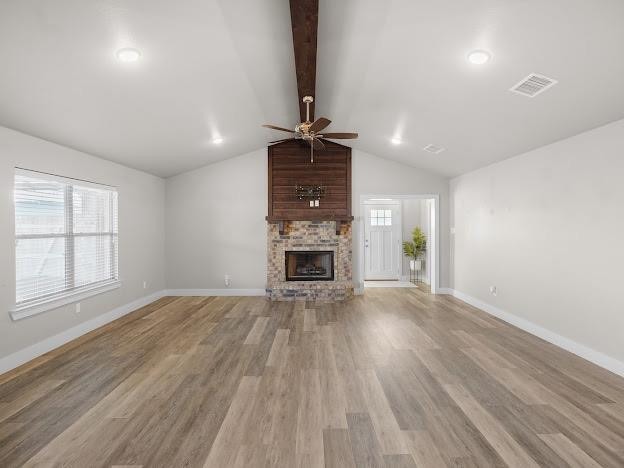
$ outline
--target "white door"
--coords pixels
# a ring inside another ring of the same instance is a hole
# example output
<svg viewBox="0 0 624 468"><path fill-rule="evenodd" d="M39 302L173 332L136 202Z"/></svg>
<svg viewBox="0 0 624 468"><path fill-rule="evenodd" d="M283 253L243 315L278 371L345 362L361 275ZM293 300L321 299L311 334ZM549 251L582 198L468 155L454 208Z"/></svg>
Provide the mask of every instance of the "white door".
<svg viewBox="0 0 624 468"><path fill-rule="evenodd" d="M365 280L395 280L400 278L400 254L401 240L400 205L396 204L388 205L366 205L365 244Z"/></svg>

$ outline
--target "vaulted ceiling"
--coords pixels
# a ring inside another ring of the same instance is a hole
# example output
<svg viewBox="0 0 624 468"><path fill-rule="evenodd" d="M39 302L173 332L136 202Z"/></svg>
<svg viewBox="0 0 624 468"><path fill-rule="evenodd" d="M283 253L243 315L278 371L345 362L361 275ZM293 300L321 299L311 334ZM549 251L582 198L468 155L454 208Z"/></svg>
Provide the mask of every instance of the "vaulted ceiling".
<svg viewBox="0 0 624 468"><path fill-rule="evenodd" d="M330 131L358 131L361 138L348 142L358 149L451 177L624 117L624 2L617 0L476 0L471 2L395 0L320 0L315 115L331 118ZM257 149L282 136L260 127L265 122L294 128L299 113L288 0L187 0L181 1L123 0L4 0L0 5L0 124L164 177ZM558 84L533 99L511 93L508 88L532 72L558 79ZM473 49L488 49L493 59L482 67L469 63L465 56ZM140 61L120 64L114 53L125 46L141 50ZM436 156L421 150L430 142L447 149ZM392 145L391 138L400 138L401 145Z"/></svg>

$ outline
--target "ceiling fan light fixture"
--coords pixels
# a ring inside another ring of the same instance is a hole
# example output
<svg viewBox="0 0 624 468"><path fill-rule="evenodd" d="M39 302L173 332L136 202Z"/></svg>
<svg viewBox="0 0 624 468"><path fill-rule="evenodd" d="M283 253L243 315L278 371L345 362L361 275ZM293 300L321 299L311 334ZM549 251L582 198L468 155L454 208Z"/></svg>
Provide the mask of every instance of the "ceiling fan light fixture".
<svg viewBox="0 0 624 468"><path fill-rule="evenodd" d="M213 144L218 145L222 143L223 143L223 138L219 137L214 137L212 141Z"/></svg>
<svg viewBox="0 0 624 468"><path fill-rule="evenodd" d="M397 137L394 137L390 140L393 145L399 145L403 142L402 141L401 139Z"/></svg>
<svg viewBox="0 0 624 468"><path fill-rule="evenodd" d="M481 65L485 64L491 60L491 53L487 51L483 50L473 50L468 54L467 58L469 62L475 65Z"/></svg>

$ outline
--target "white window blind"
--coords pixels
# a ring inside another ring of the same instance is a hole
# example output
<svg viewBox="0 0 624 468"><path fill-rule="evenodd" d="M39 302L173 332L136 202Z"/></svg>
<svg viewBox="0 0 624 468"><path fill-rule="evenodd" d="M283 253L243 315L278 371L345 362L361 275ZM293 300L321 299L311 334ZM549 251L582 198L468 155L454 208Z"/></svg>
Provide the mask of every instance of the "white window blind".
<svg viewBox="0 0 624 468"><path fill-rule="evenodd" d="M59 299L118 281L118 230L117 191L112 187L29 171L16 169L14 193L15 212L16 294L16 309L24 308Z"/></svg>

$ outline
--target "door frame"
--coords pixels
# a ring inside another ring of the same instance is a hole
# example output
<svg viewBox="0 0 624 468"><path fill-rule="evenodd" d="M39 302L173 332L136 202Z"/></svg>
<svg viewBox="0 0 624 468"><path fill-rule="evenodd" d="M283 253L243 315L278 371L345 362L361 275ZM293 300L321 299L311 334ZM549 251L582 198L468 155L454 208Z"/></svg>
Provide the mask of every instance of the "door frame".
<svg viewBox="0 0 624 468"><path fill-rule="evenodd" d="M359 263L359 276L363 283L365 275L365 224L366 222L365 201L375 199L397 200L414 199L429 199L433 200L435 217L430 228L434 230L434 234L430 240L430 246L432 243L433 251L432 257L433 262L430 281L430 290L432 294L438 294L440 289L439 285L440 271L440 211L439 194L386 194L360 194L359 207L360 212L359 221L359 248L361 261Z"/></svg>
<svg viewBox="0 0 624 468"><path fill-rule="evenodd" d="M401 242L402 232L402 205L400 199L384 200L375 200L367 199L362 203L361 210L363 218L362 223L364 232L363 233L364 244L365 244L368 214L367 211L367 207L378 206L394 206L398 207L398 223L396 223L394 218L392 222L392 229L398 231L399 235L399 243L394 247L398 250L396 252L397 272L396 277L389 280L390 281L396 280L400 281L402 272L401 270L402 262L402 246ZM364 253L363 262L364 266L363 273L364 271L363 281L366 281L366 249L364 245Z"/></svg>

